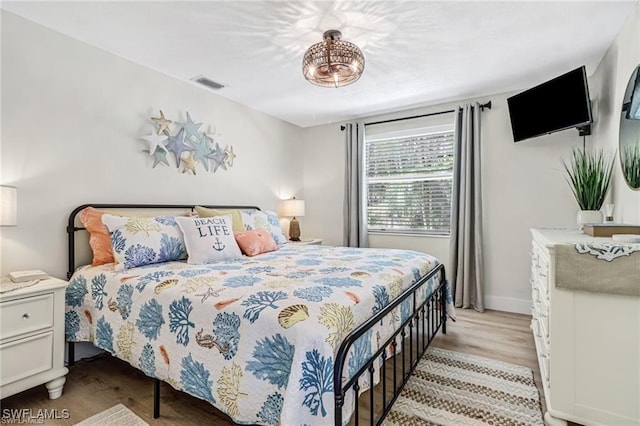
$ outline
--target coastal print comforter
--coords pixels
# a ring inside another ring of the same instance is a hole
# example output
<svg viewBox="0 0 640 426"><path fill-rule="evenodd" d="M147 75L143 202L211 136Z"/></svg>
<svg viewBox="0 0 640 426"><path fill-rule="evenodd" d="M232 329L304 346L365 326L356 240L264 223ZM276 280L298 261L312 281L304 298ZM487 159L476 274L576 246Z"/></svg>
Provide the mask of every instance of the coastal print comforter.
<svg viewBox="0 0 640 426"><path fill-rule="evenodd" d="M286 425L333 424L333 377L334 357L343 338L356 327L378 312L405 289L438 264L437 258L415 251L352 248L288 244L279 251L206 265L189 265L184 262L171 262L134 268L121 272L115 271L113 264L80 268L72 277L66 293L66 335L68 341L87 341L128 362L149 376L158 378L185 392L209 402L241 424ZM345 368L347 375L353 375L378 347L378 341L382 340L410 315L412 300L406 300L394 314L386 317L374 331L366 333L354 346ZM419 296L422 301L437 285L434 278L423 289ZM448 308L453 309L449 293Z"/></svg>

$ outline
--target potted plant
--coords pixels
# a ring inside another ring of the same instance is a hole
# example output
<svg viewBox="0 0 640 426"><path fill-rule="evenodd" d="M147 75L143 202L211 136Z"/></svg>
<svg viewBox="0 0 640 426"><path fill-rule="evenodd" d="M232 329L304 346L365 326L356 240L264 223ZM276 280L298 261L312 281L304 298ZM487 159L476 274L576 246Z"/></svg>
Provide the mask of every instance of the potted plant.
<svg viewBox="0 0 640 426"><path fill-rule="evenodd" d="M569 166L563 159L562 163L567 173L567 180L571 187L572 191L581 210L578 214L577 222L581 230L584 223L602 223L602 215L600 210L604 202L610 184L613 167L613 159L605 155L603 151L591 151L584 147L581 149L573 149L572 156Z"/></svg>

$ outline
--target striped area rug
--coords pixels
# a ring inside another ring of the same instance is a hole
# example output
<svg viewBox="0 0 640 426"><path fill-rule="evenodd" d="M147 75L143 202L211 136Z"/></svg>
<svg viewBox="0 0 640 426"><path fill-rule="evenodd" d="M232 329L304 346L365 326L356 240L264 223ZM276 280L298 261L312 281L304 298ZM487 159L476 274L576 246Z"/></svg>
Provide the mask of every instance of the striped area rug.
<svg viewBox="0 0 640 426"><path fill-rule="evenodd" d="M93 416L75 425L76 426L150 426L145 422L125 406L121 404L118 404Z"/></svg>
<svg viewBox="0 0 640 426"><path fill-rule="evenodd" d="M389 426L454 425L543 425L543 421L538 391L534 383L531 369L482 357L435 348L430 348L422 359L385 420L384 424Z"/></svg>

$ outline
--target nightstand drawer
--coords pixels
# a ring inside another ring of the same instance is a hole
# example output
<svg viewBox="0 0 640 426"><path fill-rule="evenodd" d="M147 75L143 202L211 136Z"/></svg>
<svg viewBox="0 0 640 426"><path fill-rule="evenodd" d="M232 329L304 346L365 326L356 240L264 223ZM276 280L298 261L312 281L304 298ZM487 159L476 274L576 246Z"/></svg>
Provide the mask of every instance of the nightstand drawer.
<svg viewBox="0 0 640 426"><path fill-rule="evenodd" d="M1 304L0 315L0 340L5 340L9 338L31 332L48 328L53 326L53 302L54 298L53 293L46 294L4 302Z"/></svg>
<svg viewBox="0 0 640 426"><path fill-rule="evenodd" d="M48 370L53 367L53 331L22 339L18 340L0 346L0 357L3 361L0 365L0 374L3 386Z"/></svg>

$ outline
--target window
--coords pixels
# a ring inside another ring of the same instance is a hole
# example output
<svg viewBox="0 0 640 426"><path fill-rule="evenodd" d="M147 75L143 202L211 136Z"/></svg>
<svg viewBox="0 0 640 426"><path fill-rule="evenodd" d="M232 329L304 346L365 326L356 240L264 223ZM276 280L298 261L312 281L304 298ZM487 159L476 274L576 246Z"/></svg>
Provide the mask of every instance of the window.
<svg viewBox="0 0 640 426"><path fill-rule="evenodd" d="M434 235L448 235L450 231L451 205L453 174L453 145L454 137L453 126L449 125L381 135L365 139L365 165L368 189L367 218L369 231L412 233L420 233Z"/></svg>

